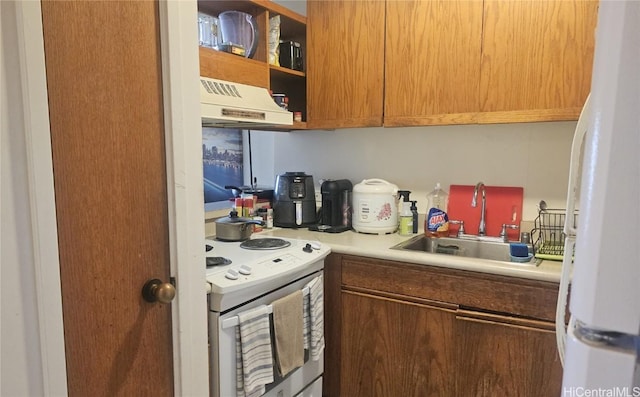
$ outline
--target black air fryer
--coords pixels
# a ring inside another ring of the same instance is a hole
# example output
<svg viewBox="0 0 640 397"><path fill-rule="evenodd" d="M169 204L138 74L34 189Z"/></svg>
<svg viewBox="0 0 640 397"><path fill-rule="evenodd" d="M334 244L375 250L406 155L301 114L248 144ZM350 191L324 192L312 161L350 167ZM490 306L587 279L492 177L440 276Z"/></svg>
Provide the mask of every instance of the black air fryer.
<svg viewBox="0 0 640 397"><path fill-rule="evenodd" d="M280 227L305 227L317 223L316 213L315 190L312 176L302 172L286 172L285 174L279 175L276 178L274 197L274 225Z"/></svg>

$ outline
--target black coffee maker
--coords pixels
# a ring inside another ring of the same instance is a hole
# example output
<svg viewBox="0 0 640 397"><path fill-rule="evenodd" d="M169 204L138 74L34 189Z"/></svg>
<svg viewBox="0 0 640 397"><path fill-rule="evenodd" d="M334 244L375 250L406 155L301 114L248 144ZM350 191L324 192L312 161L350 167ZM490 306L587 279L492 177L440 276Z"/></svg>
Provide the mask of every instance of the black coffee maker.
<svg viewBox="0 0 640 397"><path fill-rule="evenodd" d="M302 172L287 172L276 177L274 196L274 225L281 227L305 227L317 223L315 195L315 189L312 176Z"/></svg>
<svg viewBox="0 0 640 397"><path fill-rule="evenodd" d="M345 179L339 180L325 180L321 186L322 204L320 220L319 224L309 227L309 230L337 233L351 229L352 209L352 197L353 185L349 180Z"/></svg>

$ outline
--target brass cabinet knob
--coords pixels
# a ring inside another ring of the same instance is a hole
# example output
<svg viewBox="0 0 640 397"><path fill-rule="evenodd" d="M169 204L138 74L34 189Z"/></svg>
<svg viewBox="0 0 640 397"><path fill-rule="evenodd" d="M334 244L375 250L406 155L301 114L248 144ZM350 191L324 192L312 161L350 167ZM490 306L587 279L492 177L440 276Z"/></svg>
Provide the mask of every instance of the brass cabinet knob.
<svg viewBox="0 0 640 397"><path fill-rule="evenodd" d="M176 292L175 287L170 283L164 283L158 279L152 279L147 281L143 287L142 292L142 296L146 301L151 303L155 302L159 302L165 304L170 303L174 299Z"/></svg>

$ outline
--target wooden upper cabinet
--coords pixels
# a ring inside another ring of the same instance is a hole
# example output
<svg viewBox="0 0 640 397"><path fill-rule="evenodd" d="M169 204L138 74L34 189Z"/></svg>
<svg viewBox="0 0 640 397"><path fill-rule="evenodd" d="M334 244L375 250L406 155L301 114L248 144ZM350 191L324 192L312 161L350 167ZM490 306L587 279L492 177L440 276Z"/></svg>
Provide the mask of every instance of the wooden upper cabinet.
<svg viewBox="0 0 640 397"><path fill-rule="evenodd" d="M502 123L577 119L590 89L598 2L591 0L459 0L317 1L308 1L308 70L307 81L309 128L329 128L486 123Z"/></svg>
<svg viewBox="0 0 640 397"><path fill-rule="evenodd" d="M577 118L590 90L598 2L585 0L524 1L518 0L484 0L481 77L480 84L480 112L478 121L487 123L504 122L561 120L573 120Z"/></svg>
<svg viewBox="0 0 640 397"><path fill-rule="evenodd" d="M307 86L308 128L340 128L382 126L383 114L383 96L385 25L385 2L377 0L367 1L339 0L335 1L307 1Z"/></svg>
<svg viewBox="0 0 640 397"><path fill-rule="evenodd" d="M396 126L438 124L456 124L473 122L478 109L479 93L483 3L479 1L452 1L448 0L430 1L412 0L408 1L387 1L386 6L385 81L384 116L384 126Z"/></svg>

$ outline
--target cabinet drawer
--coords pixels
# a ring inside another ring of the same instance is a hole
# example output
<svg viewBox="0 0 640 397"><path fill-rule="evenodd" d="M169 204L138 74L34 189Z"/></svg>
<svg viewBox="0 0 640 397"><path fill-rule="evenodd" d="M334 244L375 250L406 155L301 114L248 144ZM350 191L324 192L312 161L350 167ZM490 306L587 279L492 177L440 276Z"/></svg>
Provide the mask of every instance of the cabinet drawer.
<svg viewBox="0 0 640 397"><path fill-rule="evenodd" d="M499 325L516 329L521 329L525 330L529 329L538 332L547 332L553 334L555 331L555 324L552 322L528 319L489 313L464 310L458 310L456 314L457 321L466 321L487 324Z"/></svg>
<svg viewBox="0 0 640 397"><path fill-rule="evenodd" d="M546 282L429 266L349 256L344 256L342 264L342 289L364 289L372 293L376 291L455 304L463 308L481 309L487 311L550 321L554 321L558 288L558 284Z"/></svg>

